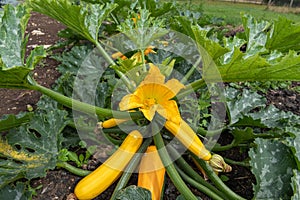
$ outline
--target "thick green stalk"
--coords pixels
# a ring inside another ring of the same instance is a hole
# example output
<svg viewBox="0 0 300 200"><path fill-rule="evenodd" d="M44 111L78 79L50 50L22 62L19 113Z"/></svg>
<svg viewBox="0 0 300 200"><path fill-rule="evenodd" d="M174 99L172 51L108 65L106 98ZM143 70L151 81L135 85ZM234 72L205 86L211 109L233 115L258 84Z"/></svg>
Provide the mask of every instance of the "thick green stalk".
<svg viewBox="0 0 300 200"><path fill-rule="evenodd" d="M175 167L172 163L171 159L166 149L161 135L159 135L161 134L156 132L157 128L153 128L155 129L152 129L153 133L154 137L153 135L154 142L157 147L160 157L162 161L171 180L174 184L178 190L184 197L185 199L192 200L197 200L197 198L191 191L182 179L178 173ZM158 125L154 125L152 128L156 126ZM152 121L153 124L156 123Z"/></svg>
<svg viewBox="0 0 300 200"><path fill-rule="evenodd" d="M168 145L168 150L172 158L177 158L176 162L178 166L179 167L188 175L194 179L194 180L209 190L207 190L205 189L204 191L200 190L209 196L211 197L216 195L223 198L224 199L226 199L226 197L223 193L218 190L213 186L210 184L195 171L179 154L171 145ZM209 193L214 193L212 194Z"/></svg>
<svg viewBox="0 0 300 200"><path fill-rule="evenodd" d="M246 160L242 161L237 161L226 158L224 158L224 161L229 164L242 166L245 167L250 167L249 161Z"/></svg>
<svg viewBox="0 0 300 200"><path fill-rule="evenodd" d="M95 44L97 48L106 61L110 64L108 65L116 65L116 64L113 60L107 53L103 48L99 42L96 42Z"/></svg>
<svg viewBox="0 0 300 200"><path fill-rule="evenodd" d="M107 53L103 48L99 42L97 42L96 45L97 48L100 52L104 58L109 64L109 65L114 66L116 66L116 64L111 57ZM114 69L117 74L127 87L131 93L132 92L133 92L135 88L134 87L130 81L121 71Z"/></svg>
<svg viewBox="0 0 300 200"><path fill-rule="evenodd" d="M130 92L134 92L135 91L135 87L125 75L125 74L120 71L116 69L114 69L117 74L126 86Z"/></svg>
<svg viewBox="0 0 300 200"><path fill-rule="evenodd" d="M38 91L50 97L65 106L72 109L88 114L96 114L101 117L107 117L124 118L128 118L128 112L115 111L113 112L112 110L98 107L70 98L52 90L38 84L34 84L36 85L32 85L28 86L28 89L30 89ZM138 112L134 113L133 112L129 115L134 119L143 117L143 115L142 114Z"/></svg>
<svg viewBox="0 0 300 200"><path fill-rule="evenodd" d="M215 193L213 192L208 188L196 181L183 172L180 168L175 165L176 168L179 173L184 180L199 190L206 194L211 198L215 200L224 200L224 199Z"/></svg>
<svg viewBox="0 0 300 200"><path fill-rule="evenodd" d="M233 200L245 200L244 198L235 193L225 184L223 182L213 170L209 165L209 164L202 160L197 157L198 156L192 155L196 162L200 164L200 165L206 173L206 174L209 178L216 186L219 190L223 192L228 198L228 199Z"/></svg>
<svg viewBox="0 0 300 200"><path fill-rule="evenodd" d="M198 67L199 63L200 65L201 59L200 57L196 62L187 73L181 80L181 83L184 84L187 82L190 77L194 72L196 68L197 65Z"/></svg>
<svg viewBox="0 0 300 200"><path fill-rule="evenodd" d="M130 162L127 166L124 172L120 178L116 187L115 188L110 200L114 200L119 190L123 189L127 184L133 172L137 167L140 161L143 154L141 153L144 153L149 145L151 144L152 140L152 138L149 138L145 140L137 152L133 157Z"/></svg>
<svg viewBox="0 0 300 200"><path fill-rule="evenodd" d="M76 175L81 176L86 176L91 173L91 171L80 169L71 165L66 162L57 162L56 166L59 167L63 168Z"/></svg>
<svg viewBox="0 0 300 200"><path fill-rule="evenodd" d="M192 93L197 90L205 86L206 84L204 80L202 79L198 79L200 80L194 81L194 82L187 85L186 84L186 88L183 90L177 95L175 96L179 99L180 99L186 96L191 93Z"/></svg>

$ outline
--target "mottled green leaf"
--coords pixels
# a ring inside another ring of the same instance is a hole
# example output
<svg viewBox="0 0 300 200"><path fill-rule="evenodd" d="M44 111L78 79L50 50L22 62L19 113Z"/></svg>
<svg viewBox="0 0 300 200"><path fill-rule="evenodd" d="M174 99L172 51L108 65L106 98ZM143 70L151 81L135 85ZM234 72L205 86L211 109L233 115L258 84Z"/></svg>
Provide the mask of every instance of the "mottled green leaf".
<svg viewBox="0 0 300 200"><path fill-rule="evenodd" d="M25 30L30 16L29 11L24 5L20 5L15 7L8 4L4 6L3 14L0 20L1 22L0 27L0 87L13 88L26 88L26 85L30 83L27 78L30 71L34 69L35 65L40 61L40 59L46 56L45 50L41 47L38 47L32 50L25 63L24 64L25 56L25 49L27 41L27 37L25 37Z"/></svg>
<svg viewBox="0 0 300 200"><path fill-rule="evenodd" d="M247 114L255 120L260 120L262 124L269 128L276 128L288 131L294 132L292 128L292 127L296 127L300 125L300 117L290 112L289 112L282 111L271 105L267 107L256 112L251 113Z"/></svg>
<svg viewBox="0 0 300 200"><path fill-rule="evenodd" d="M293 171L294 175L292 178L292 186L294 193L294 194L291 199L292 200L299 200L300 198L300 172L299 170L295 170Z"/></svg>
<svg viewBox="0 0 300 200"><path fill-rule="evenodd" d="M263 53L267 51L268 50L264 47L267 41L267 32L271 24L270 22L261 20L261 21L256 20L255 18L249 15L244 15L242 18L243 25L247 39L247 47L246 54L247 52L247 57L254 55L258 53Z"/></svg>
<svg viewBox="0 0 300 200"><path fill-rule="evenodd" d="M152 42L165 35L170 31L166 29L164 29L164 24L163 20L152 17L150 17L150 13L148 10L144 9L140 9L139 12L139 16L135 13L132 14L132 16L127 17L127 19L118 26L118 30L124 34L126 35L125 41L122 41L121 45L131 46L131 50L135 50L138 49L142 50L147 48ZM132 18L137 18L136 22L133 21Z"/></svg>
<svg viewBox="0 0 300 200"><path fill-rule="evenodd" d="M256 147L251 148L249 152L251 169L252 172L255 176L256 180L256 184L253 186L254 190L254 199L290 199L293 194L293 191L291 185L291 179L293 176L293 170L297 167L293 156L289 148L284 144L280 141L276 140L272 140L262 139L259 138L255 140Z"/></svg>
<svg viewBox="0 0 300 200"><path fill-rule="evenodd" d="M240 49L246 42L246 41L237 37L232 37L234 38L224 38L224 45L227 49L231 50L223 55L222 56L220 61L222 65L229 63L233 56L235 51L240 51Z"/></svg>
<svg viewBox="0 0 300 200"><path fill-rule="evenodd" d="M17 181L16 186L12 186L8 185L1 189L0 190L0 199L11 200L27 200L32 198L33 192L34 191L29 191L26 186L23 182L18 182Z"/></svg>
<svg viewBox="0 0 300 200"><path fill-rule="evenodd" d="M57 81L58 85L56 87L57 90L65 95L87 103L94 104L101 107L104 107L108 100L115 85L117 80L113 71L113 70L107 68L105 61L99 56L99 51L92 51L92 46L74 46L69 52L65 52L61 55L54 56L53 58L61 62L61 63L58 67L59 72L63 74Z"/></svg>
<svg viewBox="0 0 300 200"><path fill-rule="evenodd" d="M20 113L17 115L9 114L11 115L5 115L0 118L0 132L2 131L11 129L11 128L19 126L25 123L29 122L33 114L34 113L28 113L22 112L24 113Z"/></svg>
<svg viewBox="0 0 300 200"><path fill-rule="evenodd" d="M116 199L121 200L133 200L131 199L140 200L151 200L151 192L148 190L140 187L134 186L136 185L133 185L129 186L124 189L120 190L117 194Z"/></svg>
<svg viewBox="0 0 300 200"><path fill-rule="evenodd" d="M300 128L298 128L295 132L291 133L295 135L294 137L291 137L287 139L287 144L290 148L293 153L294 156L298 166L298 170L300 170L300 137L299 132L300 134Z"/></svg>
<svg viewBox="0 0 300 200"><path fill-rule="evenodd" d="M52 18L57 20L61 22L77 33L81 35L88 40L94 43L98 43L98 37L99 29L102 23L105 19L111 12L115 8L117 7L117 4L108 4L104 5L96 4L86 4L80 5L72 4L72 2L67 0L28 0L27 3L33 10L49 16Z"/></svg>
<svg viewBox="0 0 300 200"><path fill-rule="evenodd" d="M25 52L23 47L26 45L25 32L26 26L28 22L30 16L29 11L25 6L20 6L14 7L9 4L4 6L4 13L1 20L0 29L0 52L1 58L0 62L1 64L1 68L7 69L16 66L23 66L23 61Z"/></svg>
<svg viewBox="0 0 300 200"><path fill-rule="evenodd" d="M44 110L40 110L36 112L29 123L16 129L12 129L6 136L5 138L0 140L0 180L0 188L11 182L21 178L25 178L30 179L45 176L48 169L54 169L56 165L56 161L58 153L62 140L61 132L66 125L67 122L66 117L66 111L55 109L51 106L48 107L52 107L52 109Z"/></svg>
<svg viewBox="0 0 300 200"><path fill-rule="evenodd" d="M245 116L247 115L247 113L256 108L260 108L265 106L266 100L260 95L254 92L250 92L249 90L243 90L242 94L239 91L232 88L227 88L226 92L227 102L228 111L230 116L230 123L232 124L236 123Z"/></svg>

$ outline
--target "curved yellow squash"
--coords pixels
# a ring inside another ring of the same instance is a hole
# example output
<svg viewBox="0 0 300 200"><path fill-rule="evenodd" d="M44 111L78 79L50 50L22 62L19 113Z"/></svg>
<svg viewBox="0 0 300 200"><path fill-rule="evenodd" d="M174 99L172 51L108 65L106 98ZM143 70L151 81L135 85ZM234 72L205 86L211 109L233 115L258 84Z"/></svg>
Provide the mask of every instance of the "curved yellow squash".
<svg viewBox="0 0 300 200"><path fill-rule="evenodd" d="M193 153L200 158L206 161L210 160L212 156L210 152L206 149L202 142L193 130L185 121L181 119L180 124L175 124L174 122L166 120L165 126L181 143Z"/></svg>
<svg viewBox="0 0 300 200"><path fill-rule="evenodd" d="M76 186L74 192L77 198L81 200L87 200L92 199L96 197L104 191L116 180L117 180L122 173L124 169L137 151L142 143L143 139L141 133L135 130L130 133L125 139L122 144L114 154L108 158L105 162L94 171L90 174L82 179Z"/></svg>
<svg viewBox="0 0 300 200"><path fill-rule="evenodd" d="M148 189L151 193L152 197L152 200L160 200L161 198L162 189L164 184L165 170L164 166L161 160L156 147L151 145L148 148L141 160L138 177L138 186L144 188Z"/></svg>

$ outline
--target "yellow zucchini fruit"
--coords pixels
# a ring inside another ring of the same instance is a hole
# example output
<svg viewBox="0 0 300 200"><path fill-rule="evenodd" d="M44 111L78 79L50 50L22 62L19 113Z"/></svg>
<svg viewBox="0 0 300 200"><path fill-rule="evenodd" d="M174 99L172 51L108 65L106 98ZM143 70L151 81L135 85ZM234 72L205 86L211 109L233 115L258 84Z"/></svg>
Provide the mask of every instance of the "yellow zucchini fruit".
<svg viewBox="0 0 300 200"><path fill-rule="evenodd" d="M102 128L111 128L116 126L124 122L128 121L128 119L120 119L113 118L109 119L101 123Z"/></svg>
<svg viewBox="0 0 300 200"><path fill-rule="evenodd" d="M122 173L125 168L141 145L143 140L143 138L140 132L135 130L130 133L125 139L117 151L112 154L106 161L90 174L83 178L76 186L74 192L76 196L79 200L87 200L92 199L96 197L108 188L113 182L117 180Z"/></svg>
<svg viewBox="0 0 300 200"><path fill-rule="evenodd" d="M170 131L181 143L193 153L200 158L206 161L210 160L212 156L211 155L211 154L205 147L200 139L190 126L182 119L181 120L179 124L167 120L165 124L166 129Z"/></svg>
<svg viewBox="0 0 300 200"><path fill-rule="evenodd" d="M147 148L147 150L141 160L139 169L138 180L138 186L147 189L151 192L152 198L152 200L160 200L163 186L164 185L165 169L164 165L161 161L160 157L156 148L156 146L152 145Z"/></svg>

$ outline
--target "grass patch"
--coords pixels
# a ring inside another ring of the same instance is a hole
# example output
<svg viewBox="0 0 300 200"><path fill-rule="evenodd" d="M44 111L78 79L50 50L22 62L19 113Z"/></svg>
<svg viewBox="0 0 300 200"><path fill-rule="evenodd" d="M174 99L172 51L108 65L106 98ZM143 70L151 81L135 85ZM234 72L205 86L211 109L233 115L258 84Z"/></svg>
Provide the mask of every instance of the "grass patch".
<svg viewBox="0 0 300 200"><path fill-rule="evenodd" d="M266 5L251 4L241 3L224 2L218 1L194 0L182 0L176 2L181 3L199 5L195 7L201 8L205 15L215 18L221 18L225 20L225 24L237 25L241 25L241 13L245 13L249 14L253 16L257 19L271 20L275 20L282 16L287 18L295 22L300 22L300 8L293 8L273 6L267 9ZM190 7L193 8L193 6Z"/></svg>

